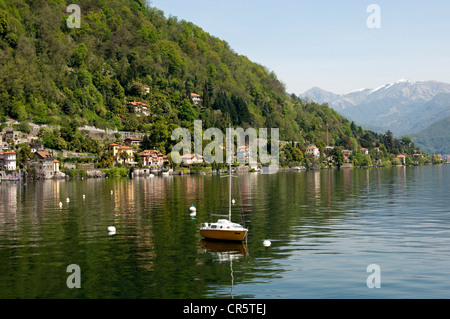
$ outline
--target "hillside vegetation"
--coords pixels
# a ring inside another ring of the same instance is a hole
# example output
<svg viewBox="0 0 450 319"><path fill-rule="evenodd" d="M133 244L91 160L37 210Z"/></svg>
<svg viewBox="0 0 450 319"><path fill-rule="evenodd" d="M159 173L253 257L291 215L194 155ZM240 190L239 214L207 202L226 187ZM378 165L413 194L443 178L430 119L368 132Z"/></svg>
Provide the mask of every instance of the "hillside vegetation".
<svg viewBox="0 0 450 319"><path fill-rule="evenodd" d="M416 144L420 146L425 151L431 154L437 153L440 154L450 154L450 148L449 144L450 138L449 128L450 124L450 116L434 123L427 128L417 133L412 136Z"/></svg>
<svg viewBox="0 0 450 319"><path fill-rule="evenodd" d="M326 105L303 101L294 95L287 94L285 87L275 74L263 66L250 61L246 56L234 52L226 41L216 38L192 23L172 17L166 18L161 10L151 7L142 0L77 0L81 10L81 28L69 28L66 23L70 13L66 13L69 3L61 0L0 0L0 123L10 117L19 121L47 124L61 127L43 133L52 147L78 151L82 147L77 129L85 125L148 133L153 147L168 150L170 146L170 133L177 125L192 129L194 119L203 119L203 128L216 127L223 129L228 126L279 128L281 140L298 141L300 145L315 144L323 148L326 142L326 125L329 124L329 144L356 150L361 147L374 147L384 143L384 137L355 126ZM126 104L131 101L139 101L148 104L150 115L138 116ZM190 99L190 93L201 94L203 102L197 105ZM387 145L387 151L397 153L403 149Z"/></svg>

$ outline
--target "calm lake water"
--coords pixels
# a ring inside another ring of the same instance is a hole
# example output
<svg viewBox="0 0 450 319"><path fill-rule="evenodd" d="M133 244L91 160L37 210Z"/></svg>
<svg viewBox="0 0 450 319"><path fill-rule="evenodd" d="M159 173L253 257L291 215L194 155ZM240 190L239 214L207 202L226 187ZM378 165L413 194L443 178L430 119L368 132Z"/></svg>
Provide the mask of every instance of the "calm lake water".
<svg viewBox="0 0 450 319"><path fill-rule="evenodd" d="M265 175L247 173L233 179L233 221L240 222L242 217L249 229L248 241L243 244L224 244L203 241L198 231L200 223L218 219L210 214L227 213L228 193L228 179L217 176L176 176L132 179L96 179L28 182L24 184L0 183L0 298L331 298L450 298L450 170L448 166L435 166L294 172ZM71 273L66 271L70 264L79 265L81 273L81 288L68 289L66 282ZM368 289L367 279L372 274L366 270L371 263L379 266L381 288ZM194 219L188 214L191 203L197 207L197 214ZM106 228L112 224L117 228L116 234L109 235ZM266 236L273 242L270 248L261 245Z"/></svg>

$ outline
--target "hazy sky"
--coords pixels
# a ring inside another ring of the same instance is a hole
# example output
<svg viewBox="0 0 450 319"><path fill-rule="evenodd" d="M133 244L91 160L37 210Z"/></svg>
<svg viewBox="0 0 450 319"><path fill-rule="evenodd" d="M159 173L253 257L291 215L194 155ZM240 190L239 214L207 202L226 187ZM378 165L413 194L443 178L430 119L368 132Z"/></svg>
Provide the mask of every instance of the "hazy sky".
<svg viewBox="0 0 450 319"><path fill-rule="evenodd" d="M345 93L362 88L374 88L404 78L414 81L436 80L450 83L450 1L446 0L423 1L413 0L378 1L346 0L335 1L255 0L152 0L149 4L164 11L166 17L171 15L198 25L210 34L226 41L235 52L243 55L275 72L280 80L285 84L288 92L299 94L314 86L337 93ZM380 28L369 28L366 21L374 12L367 12L367 7L371 4L377 4L380 10Z"/></svg>

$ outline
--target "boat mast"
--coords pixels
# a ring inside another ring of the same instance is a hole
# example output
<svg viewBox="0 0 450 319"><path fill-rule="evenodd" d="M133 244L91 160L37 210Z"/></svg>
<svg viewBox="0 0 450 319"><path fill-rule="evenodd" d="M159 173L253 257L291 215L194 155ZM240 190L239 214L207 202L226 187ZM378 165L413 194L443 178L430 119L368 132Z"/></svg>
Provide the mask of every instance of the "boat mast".
<svg viewBox="0 0 450 319"><path fill-rule="evenodd" d="M229 161L229 221L231 222L231 184L232 177L231 172L231 162L232 156L231 149L232 151L231 144L231 122L229 125L229 133L228 131L229 137L229 148L230 152Z"/></svg>

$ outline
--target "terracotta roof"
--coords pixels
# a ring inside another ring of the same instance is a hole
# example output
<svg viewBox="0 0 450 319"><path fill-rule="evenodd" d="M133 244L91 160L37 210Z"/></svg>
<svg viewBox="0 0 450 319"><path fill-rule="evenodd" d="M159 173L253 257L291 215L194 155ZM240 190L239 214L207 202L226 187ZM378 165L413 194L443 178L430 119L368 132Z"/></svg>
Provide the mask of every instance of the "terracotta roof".
<svg viewBox="0 0 450 319"><path fill-rule="evenodd" d="M141 139L137 138L129 138L125 139L125 141L129 140L134 141L143 141Z"/></svg>
<svg viewBox="0 0 450 319"><path fill-rule="evenodd" d="M147 106L147 104L140 102L132 101L134 102L128 102L128 104L135 106Z"/></svg>
<svg viewBox="0 0 450 319"><path fill-rule="evenodd" d="M142 151L139 155L144 156L152 156L156 154L157 155L161 156L163 155L160 151L156 150L146 150Z"/></svg>
<svg viewBox="0 0 450 319"><path fill-rule="evenodd" d="M46 151L36 151L35 154L37 154L39 157L44 158L48 158L50 159L54 157L52 156Z"/></svg>
<svg viewBox="0 0 450 319"><path fill-rule="evenodd" d="M186 159L197 157L199 158L203 158L204 157L198 154L186 154L182 156L181 157L181 158Z"/></svg>

